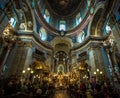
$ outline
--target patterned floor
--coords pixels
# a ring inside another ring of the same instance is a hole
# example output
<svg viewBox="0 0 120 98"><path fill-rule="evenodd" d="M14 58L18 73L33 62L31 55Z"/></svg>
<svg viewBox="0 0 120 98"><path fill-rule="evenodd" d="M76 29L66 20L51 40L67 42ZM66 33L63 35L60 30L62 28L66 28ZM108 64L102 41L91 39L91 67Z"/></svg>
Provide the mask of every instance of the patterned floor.
<svg viewBox="0 0 120 98"><path fill-rule="evenodd" d="M67 90L59 90L55 92L54 98L70 98L66 91Z"/></svg>

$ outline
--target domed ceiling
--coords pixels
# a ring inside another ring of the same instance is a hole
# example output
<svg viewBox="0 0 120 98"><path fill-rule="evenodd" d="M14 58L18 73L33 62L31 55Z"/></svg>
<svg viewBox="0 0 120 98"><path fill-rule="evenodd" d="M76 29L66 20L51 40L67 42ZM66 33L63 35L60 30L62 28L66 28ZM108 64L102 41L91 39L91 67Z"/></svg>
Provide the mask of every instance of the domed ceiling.
<svg viewBox="0 0 120 98"><path fill-rule="evenodd" d="M48 3L54 12L58 14L58 15L65 16L70 14L76 10L79 5L81 1L82 0L47 0L48 2Z"/></svg>

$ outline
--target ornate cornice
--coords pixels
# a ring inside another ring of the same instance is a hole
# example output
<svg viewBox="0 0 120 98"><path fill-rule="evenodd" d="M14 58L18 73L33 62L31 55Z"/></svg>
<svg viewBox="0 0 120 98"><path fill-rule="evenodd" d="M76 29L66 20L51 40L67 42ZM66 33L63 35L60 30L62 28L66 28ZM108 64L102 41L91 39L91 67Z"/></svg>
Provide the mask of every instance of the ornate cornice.
<svg viewBox="0 0 120 98"><path fill-rule="evenodd" d="M32 49L33 45L31 41L18 41L18 45L21 47L31 47Z"/></svg>
<svg viewBox="0 0 120 98"><path fill-rule="evenodd" d="M84 47L89 46L87 45L91 42L97 42L95 41L100 42L101 42L105 41L108 37L109 35L105 36L102 37L100 36L101 37L90 36L83 41L82 43L77 46L72 48L70 51L76 51L83 48Z"/></svg>
<svg viewBox="0 0 120 98"><path fill-rule="evenodd" d="M19 39L23 39L24 38L32 40L34 42L35 40L38 44L42 45L45 48L47 49L53 50L52 46L49 45L48 44L47 42L44 42L40 40L40 38L38 36L35 32L24 32L24 33L20 32L18 33ZM32 38L34 38L32 39ZM33 39L35 39L33 40Z"/></svg>

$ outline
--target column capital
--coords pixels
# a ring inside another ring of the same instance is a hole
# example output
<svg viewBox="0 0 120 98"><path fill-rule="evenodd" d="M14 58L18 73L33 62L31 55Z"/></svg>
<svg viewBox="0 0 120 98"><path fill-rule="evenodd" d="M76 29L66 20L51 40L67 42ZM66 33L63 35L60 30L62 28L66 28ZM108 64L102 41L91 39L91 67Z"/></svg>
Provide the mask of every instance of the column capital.
<svg viewBox="0 0 120 98"><path fill-rule="evenodd" d="M104 45L101 43L93 43L89 44L88 50L92 49L101 48L101 45Z"/></svg>
<svg viewBox="0 0 120 98"><path fill-rule="evenodd" d="M27 42L19 41L18 44L20 47L24 47L22 46L27 47L31 47L32 49L33 45L32 42Z"/></svg>

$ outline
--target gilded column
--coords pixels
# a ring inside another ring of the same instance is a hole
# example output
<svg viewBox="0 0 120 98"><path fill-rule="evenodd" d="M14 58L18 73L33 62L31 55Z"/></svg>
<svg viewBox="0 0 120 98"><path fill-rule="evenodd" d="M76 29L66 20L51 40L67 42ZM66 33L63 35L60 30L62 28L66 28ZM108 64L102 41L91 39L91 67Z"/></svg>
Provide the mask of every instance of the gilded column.
<svg viewBox="0 0 120 98"><path fill-rule="evenodd" d="M57 62L56 58L53 58L53 63L54 61L52 69L53 71L54 73L56 68Z"/></svg>

